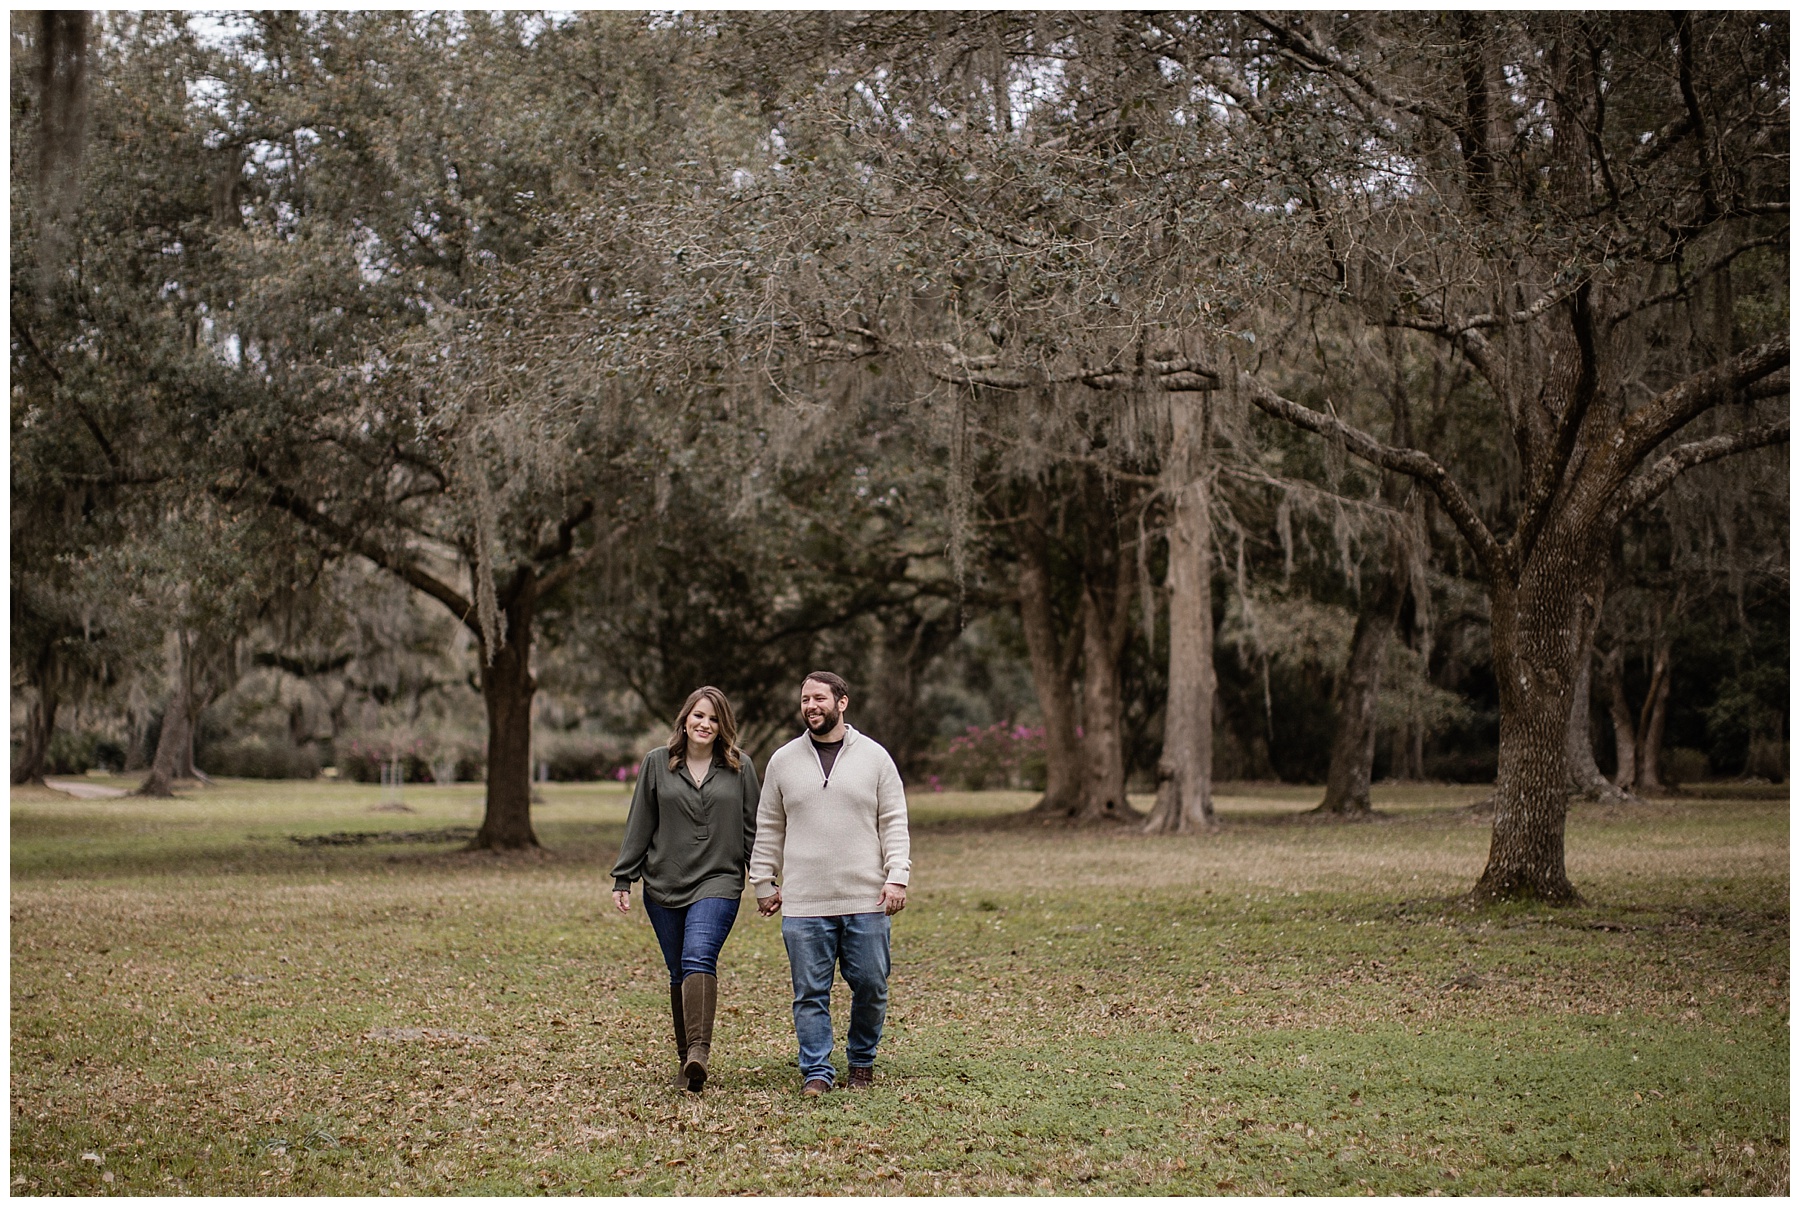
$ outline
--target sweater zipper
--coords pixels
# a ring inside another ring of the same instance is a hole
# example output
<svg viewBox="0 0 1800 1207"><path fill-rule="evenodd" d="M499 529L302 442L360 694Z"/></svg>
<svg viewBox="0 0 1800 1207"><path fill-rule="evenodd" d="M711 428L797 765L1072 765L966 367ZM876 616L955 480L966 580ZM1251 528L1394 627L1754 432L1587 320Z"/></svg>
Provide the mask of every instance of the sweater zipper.
<svg viewBox="0 0 1800 1207"><path fill-rule="evenodd" d="M822 777L822 790L827 790L829 785L829 773L824 768L818 745L812 742L808 734L808 742L814 752L816 761L820 768ZM842 759L848 740L849 733L847 729L844 744L840 746L837 758Z"/></svg>

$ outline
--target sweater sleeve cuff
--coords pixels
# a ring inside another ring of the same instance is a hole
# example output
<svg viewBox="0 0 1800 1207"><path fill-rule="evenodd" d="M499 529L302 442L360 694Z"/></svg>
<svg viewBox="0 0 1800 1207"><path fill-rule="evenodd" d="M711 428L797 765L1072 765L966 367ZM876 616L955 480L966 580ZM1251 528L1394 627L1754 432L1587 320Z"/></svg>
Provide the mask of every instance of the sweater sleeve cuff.
<svg viewBox="0 0 1800 1207"><path fill-rule="evenodd" d="M623 878L615 878L614 888L613 891L618 892L629 892L631 888L631 881Z"/></svg>

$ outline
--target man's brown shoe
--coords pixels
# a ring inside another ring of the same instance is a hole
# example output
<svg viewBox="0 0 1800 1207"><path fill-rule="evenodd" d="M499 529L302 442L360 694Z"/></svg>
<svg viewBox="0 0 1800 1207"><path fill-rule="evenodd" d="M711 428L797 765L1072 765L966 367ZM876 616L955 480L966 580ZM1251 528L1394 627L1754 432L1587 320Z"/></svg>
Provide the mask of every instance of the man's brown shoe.
<svg viewBox="0 0 1800 1207"><path fill-rule="evenodd" d="M850 1066L848 1075L847 1088L853 1090L867 1088L873 1085L875 1080L873 1067L866 1067Z"/></svg>
<svg viewBox="0 0 1800 1207"><path fill-rule="evenodd" d="M803 1096L816 1097L832 1091L833 1087L831 1082L821 1079L811 1079L806 1082L802 1088L801 1092Z"/></svg>

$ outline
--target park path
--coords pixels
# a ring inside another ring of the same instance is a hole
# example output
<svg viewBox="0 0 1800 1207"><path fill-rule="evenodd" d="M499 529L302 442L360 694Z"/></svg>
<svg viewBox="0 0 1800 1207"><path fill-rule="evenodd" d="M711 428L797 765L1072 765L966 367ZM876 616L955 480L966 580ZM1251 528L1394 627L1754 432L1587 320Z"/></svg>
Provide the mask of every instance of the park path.
<svg viewBox="0 0 1800 1207"><path fill-rule="evenodd" d="M128 795L128 790L110 786L79 781L59 780L44 780L46 787L67 793L79 799L101 799L122 797Z"/></svg>

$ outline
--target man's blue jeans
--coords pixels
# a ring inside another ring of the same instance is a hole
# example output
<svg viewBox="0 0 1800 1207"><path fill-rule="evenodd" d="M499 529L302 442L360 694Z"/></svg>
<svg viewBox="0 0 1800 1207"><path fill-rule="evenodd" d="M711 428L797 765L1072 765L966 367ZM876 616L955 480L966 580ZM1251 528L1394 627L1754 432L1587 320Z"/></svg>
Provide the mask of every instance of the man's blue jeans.
<svg viewBox="0 0 1800 1207"><path fill-rule="evenodd" d="M782 931L789 958L794 992L793 1011L802 1080L836 1081L831 1059L834 1044L830 1008L830 995L835 971L839 966L853 994L846 1051L852 1067L872 1067L882 1032L887 1004L887 981L890 970L890 918L879 912L819 917L783 917Z"/></svg>
<svg viewBox="0 0 1800 1207"><path fill-rule="evenodd" d="M664 907L651 900L646 893L644 904L670 974L670 985L679 985L685 977L696 973L717 974L717 962L721 949L733 926L740 904L740 898L703 898L685 907Z"/></svg>

